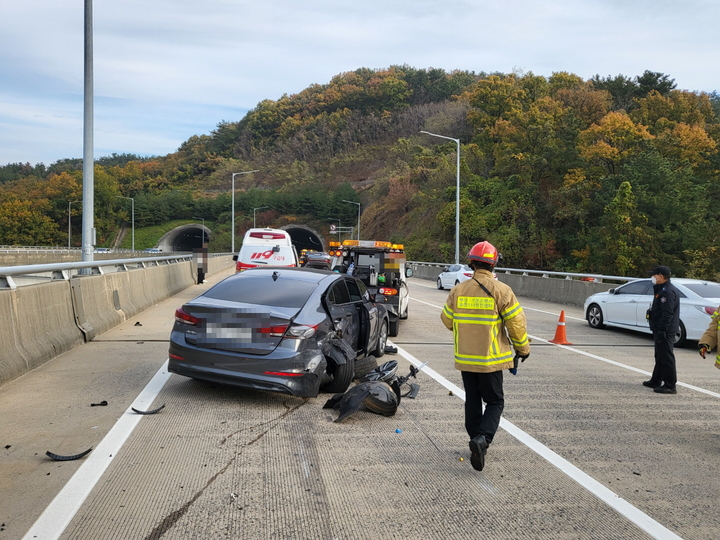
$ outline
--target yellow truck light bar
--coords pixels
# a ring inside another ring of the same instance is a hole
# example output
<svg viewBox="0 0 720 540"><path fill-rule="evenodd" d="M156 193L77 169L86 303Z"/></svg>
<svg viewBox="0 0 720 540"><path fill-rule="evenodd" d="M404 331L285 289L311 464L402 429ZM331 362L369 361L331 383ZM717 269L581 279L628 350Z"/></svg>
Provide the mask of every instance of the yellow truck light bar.
<svg viewBox="0 0 720 540"><path fill-rule="evenodd" d="M377 248L400 250L404 250L404 245L400 244L393 244L389 242L383 241L376 241L368 240L364 241L352 240L344 240L341 244L345 247Z"/></svg>

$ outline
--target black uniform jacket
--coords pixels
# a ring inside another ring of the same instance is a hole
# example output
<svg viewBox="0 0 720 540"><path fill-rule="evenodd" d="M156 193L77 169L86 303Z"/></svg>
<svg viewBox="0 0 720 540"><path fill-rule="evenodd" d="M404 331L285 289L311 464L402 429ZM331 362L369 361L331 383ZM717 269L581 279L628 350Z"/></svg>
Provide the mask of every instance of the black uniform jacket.
<svg viewBox="0 0 720 540"><path fill-rule="evenodd" d="M649 323L650 329L654 332L664 332L673 334L679 332L680 294L676 287L669 280L662 284L656 284L653 286L654 292L654 299L651 307Z"/></svg>

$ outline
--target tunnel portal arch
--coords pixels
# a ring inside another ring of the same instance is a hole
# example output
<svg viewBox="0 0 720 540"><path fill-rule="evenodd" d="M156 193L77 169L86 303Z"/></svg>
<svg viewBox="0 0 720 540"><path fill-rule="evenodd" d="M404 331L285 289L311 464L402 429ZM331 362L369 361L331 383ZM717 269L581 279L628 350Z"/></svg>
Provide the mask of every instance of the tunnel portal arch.
<svg viewBox="0 0 720 540"><path fill-rule="evenodd" d="M290 235L292 243L296 248L298 254L304 249L312 251L326 251L325 243L321 235L309 227L302 225L285 225L280 228L285 231Z"/></svg>
<svg viewBox="0 0 720 540"><path fill-rule="evenodd" d="M203 225L195 224L189 224L177 227L162 236L157 246L162 252L191 252L196 249L203 247L203 243L208 243L212 236L211 230Z"/></svg>

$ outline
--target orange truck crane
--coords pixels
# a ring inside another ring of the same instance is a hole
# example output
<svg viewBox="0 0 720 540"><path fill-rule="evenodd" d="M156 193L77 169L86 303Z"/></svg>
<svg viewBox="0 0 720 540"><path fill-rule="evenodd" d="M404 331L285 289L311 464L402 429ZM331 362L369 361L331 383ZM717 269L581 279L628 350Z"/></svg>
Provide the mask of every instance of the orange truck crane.
<svg viewBox="0 0 720 540"><path fill-rule="evenodd" d="M388 334L392 337L398 336L400 319L407 319L409 307L409 290L406 278L412 277L412 269L406 267L406 258L403 245L383 241L365 240L346 240L341 243L330 241L328 254L332 257L331 269L351 274L365 284L370 294L374 295L376 303L382 303L388 312L389 320Z"/></svg>

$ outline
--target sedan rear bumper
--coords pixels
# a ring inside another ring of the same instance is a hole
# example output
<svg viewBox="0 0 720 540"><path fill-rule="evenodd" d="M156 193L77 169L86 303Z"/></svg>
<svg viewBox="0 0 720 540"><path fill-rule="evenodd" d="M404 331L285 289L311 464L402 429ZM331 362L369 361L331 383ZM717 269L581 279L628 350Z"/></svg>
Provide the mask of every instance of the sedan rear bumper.
<svg viewBox="0 0 720 540"><path fill-rule="evenodd" d="M246 388L278 392L301 397L317 397L322 379L327 366L326 360L319 349L297 352L292 356L283 356L272 354L256 357L242 356L215 349L203 349L187 344L183 338L183 345L171 340L169 351L169 372L195 379ZM173 331L173 337L178 335Z"/></svg>

